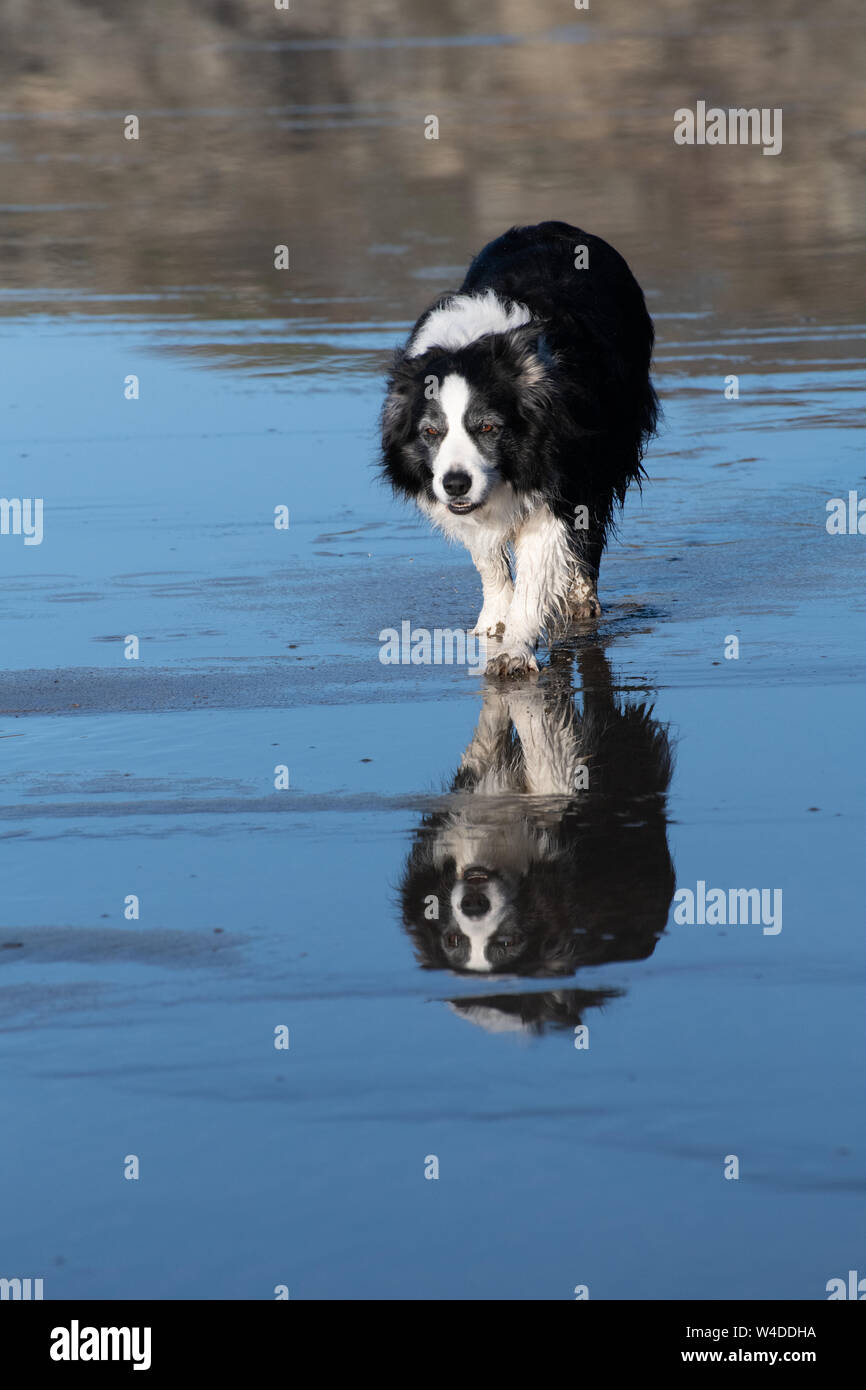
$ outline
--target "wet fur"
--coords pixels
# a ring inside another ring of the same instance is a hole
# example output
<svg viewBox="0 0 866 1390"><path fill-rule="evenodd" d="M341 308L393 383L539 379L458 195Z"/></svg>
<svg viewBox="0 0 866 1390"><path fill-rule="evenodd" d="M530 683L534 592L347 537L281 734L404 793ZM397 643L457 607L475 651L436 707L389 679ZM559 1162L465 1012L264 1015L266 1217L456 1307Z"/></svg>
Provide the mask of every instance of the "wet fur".
<svg viewBox="0 0 866 1390"><path fill-rule="evenodd" d="M544 676L541 686L488 687L477 728L444 805L423 818L400 886L403 920L423 968L468 973L465 949L448 949L449 933L460 934L453 893L467 862L482 864L503 886L504 905L500 914L508 947L491 938L481 979L500 972L537 977L569 975L582 966L648 957L665 925L676 882L668 848L665 801L672 770L672 754L667 729L652 718L652 707L619 700L613 692L609 668L600 650L591 647L580 656L584 687L582 709L576 708L571 681L560 667ZM589 788L576 790L576 770L581 763L589 769Z"/></svg>
<svg viewBox="0 0 866 1390"><path fill-rule="evenodd" d="M382 418L382 471L396 492L414 500L438 527L470 549L484 584L484 609L496 613L498 623L478 628L491 637L502 628L502 652L490 649L491 671L514 675L538 667L531 654L542 631L555 634L557 622L599 616L596 588L602 550L630 483L641 481L643 452L657 422L657 400L649 375L654 330L640 289L622 257L601 239L565 223L547 222L535 227L513 228L484 249L473 261L457 295L444 295L423 314L393 361ZM430 382L445 383L450 378L467 382L471 397L503 423L495 440L475 435L467 446L477 459L477 471L489 472L490 492L481 508L467 516L454 516L434 489L435 452L418 428L429 411ZM575 249L588 247L589 268L575 269ZM576 507L588 510L588 529L574 527ZM514 607L506 603L506 565L513 583ZM517 574L511 575L507 551L514 548ZM489 586L502 592L496 604L489 599ZM521 560L532 573L521 581Z"/></svg>

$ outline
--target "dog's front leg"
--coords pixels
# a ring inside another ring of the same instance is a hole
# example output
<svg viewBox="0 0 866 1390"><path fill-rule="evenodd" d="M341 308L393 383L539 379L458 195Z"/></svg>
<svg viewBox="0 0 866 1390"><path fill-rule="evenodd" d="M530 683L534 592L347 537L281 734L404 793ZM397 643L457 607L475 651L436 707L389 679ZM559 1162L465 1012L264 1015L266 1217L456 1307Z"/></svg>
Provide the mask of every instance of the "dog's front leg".
<svg viewBox="0 0 866 1390"><path fill-rule="evenodd" d="M511 729L511 721L506 694L498 687L490 685L484 689L478 722L471 741L461 759L461 771L470 774L475 783L474 790L478 790L478 786L484 779L503 767Z"/></svg>
<svg viewBox="0 0 866 1390"><path fill-rule="evenodd" d="M506 619L501 648L490 657L487 667L488 676L520 676L539 669L534 653L539 636L550 620L566 611L568 591L574 568L574 555L569 531L565 523L545 507L531 514L515 536L516 577L513 596Z"/></svg>
<svg viewBox="0 0 866 1390"><path fill-rule="evenodd" d="M540 686L524 684L512 688L507 698L509 712L523 752L526 792L531 795L563 797L573 797L578 787L578 774L582 764L579 742L571 697L551 699Z"/></svg>
<svg viewBox="0 0 866 1390"><path fill-rule="evenodd" d="M513 586L508 558L504 545L475 542L470 545L470 553L482 580L483 596L482 610L473 631L475 635L493 637L502 635L513 596Z"/></svg>

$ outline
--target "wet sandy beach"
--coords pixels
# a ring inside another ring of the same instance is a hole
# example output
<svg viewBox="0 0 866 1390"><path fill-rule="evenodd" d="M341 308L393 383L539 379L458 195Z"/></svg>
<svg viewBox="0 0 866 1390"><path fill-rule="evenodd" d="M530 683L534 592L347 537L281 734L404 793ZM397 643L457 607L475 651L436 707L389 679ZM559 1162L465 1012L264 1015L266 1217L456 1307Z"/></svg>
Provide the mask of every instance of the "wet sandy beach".
<svg viewBox="0 0 866 1390"><path fill-rule="evenodd" d="M855 6L636 4L610 18L553 4L402 9L383 0L360 11L267 15L250 3L159 6L112 21L113 5L48 4L48 25L14 7L3 24L0 217L3 497L44 499L42 543L1 534L0 687L0 1089L4 1113L1 1275L45 1277L45 1298L269 1299L284 1284L293 1299L570 1299L582 1284L594 1299L815 1299L864 1257L864 735L866 534L828 534L828 501L866 495L863 304L864 31ZM472 253L511 223L566 218L613 241L636 271L655 321L663 425L601 569L602 621L577 628L536 682L500 696L465 666L382 664L383 629L471 627L480 604L476 571L375 480L377 421L388 354L432 296L457 284ZM574 930L539 947L532 968L474 978L442 967L422 913L429 853L452 816L488 835L505 818L523 843L561 843L576 876L530 852L538 893L573 903ZM517 794L493 807L453 789L481 720L526 729L567 728L602 770L598 784L566 807ZM676 147L672 112L699 99L785 109L784 150ZM674 890L781 892L775 923L676 921ZM426 115L439 114L440 140L424 141ZM140 139L123 140L127 114L140 116ZM126 1156L140 1157L140 1180L123 1180ZM290 269L273 269L277 244L290 246Z"/></svg>

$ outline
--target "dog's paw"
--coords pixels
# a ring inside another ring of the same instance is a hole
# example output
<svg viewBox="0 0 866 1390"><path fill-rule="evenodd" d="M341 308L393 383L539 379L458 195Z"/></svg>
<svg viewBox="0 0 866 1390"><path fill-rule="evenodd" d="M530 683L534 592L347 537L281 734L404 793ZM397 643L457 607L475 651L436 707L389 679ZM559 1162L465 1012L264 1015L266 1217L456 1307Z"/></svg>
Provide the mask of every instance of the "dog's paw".
<svg viewBox="0 0 866 1390"><path fill-rule="evenodd" d="M602 616L602 609L598 598L594 595L589 595L583 598L572 601L570 608L572 619L579 620L597 619Z"/></svg>
<svg viewBox="0 0 866 1390"><path fill-rule="evenodd" d="M473 635L493 638L502 637L505 631L506 622L510 601L492 602L483 606L473 631Z"/></svg>
<svg viewBox="0 0 866 1390"><path fill-rule="evenodd" d="M527 647L520 647L506 650L499 652L488 660L486 671L487 677L498 678L516 678L525 677L538 673L539 669L536 658L532 650Z"/></svg>
<svg viewBox="0 0 866 1390"><path fill-rule="evenodd" d="M578 570L573 576L567 597L567 608L572 620L585 620L599 618L603 612L597 595L595 578Z"/></svg>

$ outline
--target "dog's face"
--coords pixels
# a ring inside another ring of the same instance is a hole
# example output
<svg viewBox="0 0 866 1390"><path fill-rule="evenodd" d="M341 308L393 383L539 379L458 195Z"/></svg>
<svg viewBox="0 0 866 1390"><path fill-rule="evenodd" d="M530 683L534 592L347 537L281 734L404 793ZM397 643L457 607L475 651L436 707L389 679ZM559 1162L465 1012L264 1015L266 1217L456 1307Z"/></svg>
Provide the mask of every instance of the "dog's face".
<svg viewBox="0 0 866 1390"><path fill-rule="evenodd" d="M441 933L441 950L452 969L480 972L515 969L528 943L520 926L516 909L518 878L513 872L488 868L479 864L460 869L449 894L449 912Z"/></svg>
<svg viewBox="0 0 866 1390"><path fill-rule="evenodd" d="M582 929L573 925L574 904L562 890L569 875L560 850L550 848L548 829L540 829L531 818L515 815L511 823L516 843L509 851L504 848L503 827L489 827L482 811L478 823L468 826L461 814L459 828L447 821L424 842L404 884L404 911L425 965L461 974L552 976L571 973L578 963ZM460 843L468 838L472 842L462 847L477 861L465 865ZM430 902L436 905L435 918L428 920ZM418 912L409 907L418 902Z"/></svg>
<svg viewBox="0 0 866 1390"><path fill-rule="evenodd" d="M558 817L547 803L522 814L512 800L509 822L515 843L505 852L503 825L491 826L487 794L467 799L462 793L462 808L456 813L438 813L429 819L413 846L401 887L403 918L423 967L467 975L565 976L583 967L616 960L639 960L651 954L664 927L675 885L667 844L664 806L658 801L639 823L633 816L623 825L618 819L608 828L603 796L581 810L577 801L560 806ZM593 826L593 814L603 823Z"/></svg>
<svg viewBox="0 0 866 1390"><path fill-rule="evenodd" d="M530 492L538 482L532 475L533 450L526 445L542 429L552 407L551 360L537 327L527 327L490 335L454 351L434 346L417 355L400 354L395 365L383 414L383 450L386 475L397 490L412 497L438 521L480 514L508 491Z"/></svg>
<svg viewBox="0 0 866 1390"><path fill-rule="evenodd" d="M439 502L455 515L466 515L485 505L493 488L504 479L500 464L501 440L510 419L503 400L494 404L489 394L477 389L463 376L451 371L442 381L437 393L425 405L417 424L417 439L430 479L429 488L434 502Z"/></svg>

